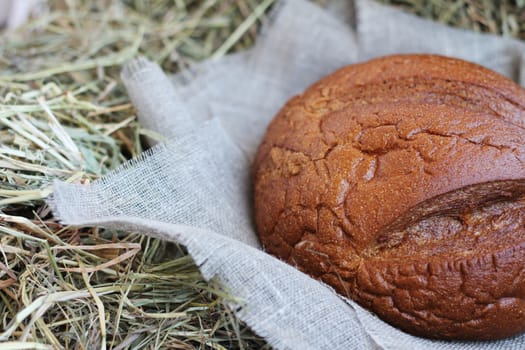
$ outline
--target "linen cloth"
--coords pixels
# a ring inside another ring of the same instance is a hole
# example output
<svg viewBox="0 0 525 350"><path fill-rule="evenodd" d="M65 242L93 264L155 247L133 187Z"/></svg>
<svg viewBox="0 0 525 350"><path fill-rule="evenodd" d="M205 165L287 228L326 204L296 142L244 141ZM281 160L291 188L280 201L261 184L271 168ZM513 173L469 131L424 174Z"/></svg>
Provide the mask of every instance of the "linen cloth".
<svg viewBox="0 0 525 350"><path fill-rule="evenodd" d="M10 29L15 28L27 21L31 13L34 13L40 11L44 4L44 0L25 0L19 1L13 0L0 0L0 29L4 27Z"/></svg>
<svg viewBox="0 0 525 350"><path fill-rule="evenodd" d="M269 122L286 100L323 76L345 65L392 53L435 53L458 57L482 64L523 84L525 80L524 44L516 40L449 28L367 0L347 1L331 1L325 9L303 0L284 0L277 4L254 49L205 62L174 76L166 76L158 66L144 59L136 59L123 69L122 78L145 126L165 136L169 141L158 145L144 155L88 186L56 182L50 203L55 213L64 223L76 225L93 225L138 231L149 235L179 242L185 245L206 279L216 279L237 299L228 303L239 317L277 349L513 349L525 348L525 335L505 340L489 342L448 342L423 339L406 334L385 323L353 302L335 294L331 288L316 281L262 251L254 231L250 177L252 160Z"/></svg>

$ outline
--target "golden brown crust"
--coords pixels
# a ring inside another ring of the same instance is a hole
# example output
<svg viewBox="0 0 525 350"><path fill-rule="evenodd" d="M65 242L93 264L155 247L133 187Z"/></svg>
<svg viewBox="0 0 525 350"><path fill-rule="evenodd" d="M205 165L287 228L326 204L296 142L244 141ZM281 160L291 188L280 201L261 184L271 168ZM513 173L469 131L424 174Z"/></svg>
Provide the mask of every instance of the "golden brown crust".
<svg viewBox="0 0 525 350"><path fill-rule="evenodd" d="M375 312L385 320L413 334L442 339L496 339L525 331L525 209L525 91L509 80L480 66L456 59L430 55L401 55L386 57L346 67L321 80L285 105L271 123L254 161L255 217L261 242L268 251L328 284Z"/></svg>

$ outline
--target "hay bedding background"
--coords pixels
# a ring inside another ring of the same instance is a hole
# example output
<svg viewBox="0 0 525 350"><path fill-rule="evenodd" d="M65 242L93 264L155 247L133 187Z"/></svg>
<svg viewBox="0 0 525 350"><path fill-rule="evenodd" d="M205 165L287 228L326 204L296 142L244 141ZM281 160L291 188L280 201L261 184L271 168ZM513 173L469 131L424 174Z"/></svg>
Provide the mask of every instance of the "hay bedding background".
<svg viewBox="0 0 525 350"><path fill-rule="evenodd" d="M145 150L143 136L159 137L138 124L119 77L120 66L129 59L141 54L161 64L166 71L174 72L212 55L216 57L249 47L256 40L257 29L264 21L273 1L239 0L172 0L72 1L51 0L39 17L18 30L0 35L0 342L0 350L30 348L107 349L196 349L266 349L265 342L239 322L223 305L223 301L231 297L217 285L205 282L183 248L133 233L61 226L54 219L42 199L50 193L52 179L59 178L67 181L90 182ZM504 1L382 0L403 7L419 15L460 27L525 38L525 0Z"/></svg>

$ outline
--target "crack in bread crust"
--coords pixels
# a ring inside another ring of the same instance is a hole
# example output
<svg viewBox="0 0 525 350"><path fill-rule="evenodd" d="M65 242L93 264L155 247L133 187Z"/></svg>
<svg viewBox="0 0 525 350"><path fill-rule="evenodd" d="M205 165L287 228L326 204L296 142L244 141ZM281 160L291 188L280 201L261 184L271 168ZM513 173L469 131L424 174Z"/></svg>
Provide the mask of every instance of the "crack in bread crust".
<svg viewBox="0 0 525 350"><path fill-rule="evenodd" d="M525 332L525 91L509 80L479 66L455 59L426 55L401 55L387 57L344 68L321 80L286 104L271 123L254 161L255 215L258 234L266 250L334 288L375 312L386 321L412 334L443 339L494 339Z"/></svg>

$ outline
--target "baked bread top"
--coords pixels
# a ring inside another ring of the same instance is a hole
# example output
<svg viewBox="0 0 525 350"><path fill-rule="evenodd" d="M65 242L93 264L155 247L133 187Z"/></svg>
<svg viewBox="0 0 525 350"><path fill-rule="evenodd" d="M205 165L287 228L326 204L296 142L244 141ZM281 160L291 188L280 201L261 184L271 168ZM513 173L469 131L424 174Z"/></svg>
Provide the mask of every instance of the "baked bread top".
<svg viewBox="0 0 525 350"><path fill-rule="evenodd" d="M496 339L525 331L525 200L525 90L495 72L462 60L432 55L399 55L385 57L343 68L315 83L302 94L291 99L280 111L269 126L254 162L255 218L260 239L267 251L334 287L338 292L352 298L394 325L414 334L442 339Z"/></svg>

